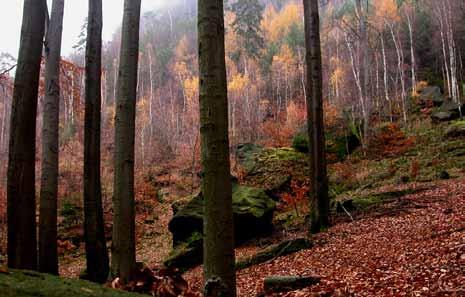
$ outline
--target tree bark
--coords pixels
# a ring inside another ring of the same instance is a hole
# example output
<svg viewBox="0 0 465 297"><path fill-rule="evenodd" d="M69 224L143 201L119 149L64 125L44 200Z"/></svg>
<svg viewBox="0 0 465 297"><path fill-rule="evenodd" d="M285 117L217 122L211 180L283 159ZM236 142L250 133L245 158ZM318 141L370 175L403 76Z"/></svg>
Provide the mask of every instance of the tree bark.
<svg viewBox="0 0 465 297"><path fill-rule="evenodd" d="M135 131L135 120L139 47L139 33L141 0L125 0L122 30L122 35L116 103L115 130L115 164L113 205L114 213L112 259L112 273L120 277L121 283L127 283L130 279L136 263L135 248L135 216L134 193L134 153Z"/></svg>
<svg viewBox="0 0 465 297"><path fill-rule="evenodd" d="M228 110L227 87L225 60L223 0L200 0L198 4L198 13L200 88L200 119L202 179L202 192L205 198L204 241L204 274L205 280L220 279L220 283L224 284L223 296L228 297L236 296L232 201L232 190L230 172L228 125Z"/></svg>
<svg viewBox="0 0 465 297"><path fill-rule="evenodd" d="M109 261L106 244L104 229L104 224L102 204L100 168L101 164L100 144L101 140L101 81L102 23L102 0L89 0L89 6L86 49L85 104L84 159L84 212L85 216L84 229L84 234L86 246L87 279L95 282L104 283L107 279L109 271Z"/></svg>
<svg viewBox="0 0 465 297"><path fill-rule="evenodd" d="M311 203L311 213L310 232L318 232L328 227L329 223L329 209L328 182L326 165L323 108L322 81L322 64L320 38L318 0L304 0L304 16L305 32L307 75L307 117L309 141L311 191L310 195Z"/></svg>
<svg viewBox="0 0 465 297"><path fill-rule="evenodd" d="M45 91L42 130L42 158L40 200L39 233L39 271L52 274L58 274L57 231L57 203L58 181L59 153L59 118L60 84L60 65L64 4L64 0L53 0L51 18L45 40L45 57L46 61L45 78Z"/></svg>
<svg viewBox="0 0 465 297"><path fill-rule="evenodd" d="M363 115L364 119L363 128L363 137L366 139L369 135L369 128L370 112L371 108L369 100L368 92L369 86L369 58L368 27L367 13L368 7L368 1L364 10L362 0L356 0L356 6L357 12L359 19L359 32L360 36L358 52L359 76L362 93Z"/></svg>
<svg viewBox="0 0 465 297"><path fill-rule="evenodd" d="M9 153L7 181L8 253L8 266L12 268L37 270L36 206L35 195L35 145L38 90L46 10L46 0L25 0L24 5L20 47L18 57L18 65L15 76L10 130Z"/></svg>

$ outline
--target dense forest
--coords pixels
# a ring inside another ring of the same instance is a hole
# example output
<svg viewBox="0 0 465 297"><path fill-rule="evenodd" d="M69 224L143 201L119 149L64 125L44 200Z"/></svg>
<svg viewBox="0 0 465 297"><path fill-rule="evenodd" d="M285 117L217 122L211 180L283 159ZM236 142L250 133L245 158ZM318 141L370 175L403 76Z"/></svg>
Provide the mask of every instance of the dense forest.
<svg viewBox="0 0 465 297"><path fill-rule="evenodd" d="M0 296L56 296L68 290L77 296L132 296L109 288L159 296L462 296L465 292L465 122L462 117L465 97L464 62L465 50L465 1L459 0L194 0L170 1L157 10L141 12L141 0L124 0L124 19L111 40L102 40L102 0L89 0L89 10L71 55L61 55L64 1L25 0L19 53L0 53ZM21 269L102 283L108 288L76 280L76 291L62 279Z"/></svg>

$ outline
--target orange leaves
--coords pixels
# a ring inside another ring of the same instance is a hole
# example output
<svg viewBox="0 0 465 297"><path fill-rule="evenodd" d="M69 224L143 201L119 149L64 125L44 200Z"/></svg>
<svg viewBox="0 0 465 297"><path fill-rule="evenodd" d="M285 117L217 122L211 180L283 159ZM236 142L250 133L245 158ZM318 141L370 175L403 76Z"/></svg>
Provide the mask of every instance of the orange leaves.
<svg viewBox="0 0 465 297"><path fill-rule="evenodd" d="M376 0L374 3L375 9L374 7L375 17L375 23L379 28L383 28L386 22L392 23L394 22L398 22L402 19L399 14L399 9L397 5L396 0Z"/></svg>
<svg viewBox="0 0 465 297"><path fill-rule="evenodd" d="M243 92L250 82L249 83L249 79L248 75L244 75L240 73L237 73L237 74L233 76L231 80L228 84L228 91L230 91L232 93L238 93Z"/></svg>
<svg viewBox="0 0 465 297"><path fill-rule="evenodd" d="M307 204L307 199L309 190L309 186L306 184L301 184L294 180L292 180L291 183L291 191L283 193L281 196L282 203L281 207L285 207L289 206L294 208L296 215L299 215L299 204L302 207Z"/></svg>
<svg viewBox="0 0 465 297"><path fill-rule="evenodd" d="M403 153L415 145L415 137L407 137L404 132L400 129L399 125L395 123L390 123L380 128L377 132L369 142L369 151L372 155L380 157L383 156L395 156Z"/></svg>
<svg viewBox="0 0 465 297"><path fill-rule="evenodd" d="M68 240L57 240L58 254L61 255L68 253L76 249L76 246Z"/></svg>
<svg viewBox="0 0 465 297"><path fill-rule="evenodd" d="M324 117L325 127L331 128L336 126L342 122L342 118L341 109L337 106L334 104L330 104L329 102L325 101L323 111L324 109Z"/></svg>
<svg viewBox="0 0 465 297"><path fill-rule="evenodd" d="M291 128L279 121L268 120L260 125L261 130L265 137L263 143L265 146L284 147L289 146L291 141L292 136L293 136L295 131Z"/></svg>
<svg viewBox="0 0 465 297"><path fill-rule="evenodd" d="M301 22L303 9L295 3L291 3L288 4L277 14L271 6L267 7L265 11L264 16L262 23L262 28L265 33L264 35L268 37L273 43L281 39L289 33L289 31L293 24L298 24Z"/></svg>
<svg viewBox="0 0 465 297"><path fill-rule="evenodd" d="M153 200L156 196L157 198L157 190L154 185L154 182L147 178L141 178L139 173L136 179L135 192L136 190L135 196L136 194L137 199L144 200Z"/></svg>
<svg viewBox="0 0 465 297"><path fill-rule="evenodd" d="M337 181L338 183L342 182L349 183L355 182L355 177L356 172L354 167L351 163L347 162L339 162L341 163L337 163L331 164L331 168L335 173L336 171L338 179Z"/></svg>
<svg viewBox="0 0 465 297"><path fill-rule="evenodd" d="M418 161L417 160L413 160L410 167L410 177L415 180L418 175L420 170L420 165Z"/></svg>
<svg viewBox="0 0 465 297"><path fill-rule="evenodd" d="M305 107L293 101L292 101L288 104L287 109L287 114L286 125L295 132L306 123L306 112Z"/></svg>

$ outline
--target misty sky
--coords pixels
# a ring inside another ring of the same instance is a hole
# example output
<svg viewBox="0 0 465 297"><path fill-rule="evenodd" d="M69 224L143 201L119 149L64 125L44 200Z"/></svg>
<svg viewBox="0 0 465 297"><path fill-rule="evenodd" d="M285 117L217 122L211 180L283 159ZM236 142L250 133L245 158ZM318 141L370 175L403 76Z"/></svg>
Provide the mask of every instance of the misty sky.
<svg viewBox="0 0 465 297"><path fill-rule="evenodd" d="M23 0L0 0L0 26L2 32L0 42L0 52L7 52L16 57L18 52L21 27L23 4ZM88 0L65 0L62 55L66 56L72 52L72 48L76 43L77 39L84 21L87 15ZM116 28L121 24L123 8L123 0L103 0L103 15L104 19L103 40L110 40ZM167 2L169 0L142 0L142 10L146 11L155 9L161 6L163 2ZM51 9L51 0L47 0Z"/></svg>

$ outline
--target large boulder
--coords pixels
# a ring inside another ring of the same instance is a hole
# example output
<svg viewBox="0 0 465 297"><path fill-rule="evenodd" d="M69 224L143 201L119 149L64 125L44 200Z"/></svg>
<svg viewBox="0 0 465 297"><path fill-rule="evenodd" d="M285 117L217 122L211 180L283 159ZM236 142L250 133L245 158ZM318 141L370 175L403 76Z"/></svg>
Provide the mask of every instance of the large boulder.
<svg viewBox="0 0 465 297"><path fill-rule="evenodd" d="M346 156L351 154L355 149L359 147L361 143L357 136L352 133L348 131L346 133L336 132L326 132L326 150L328 158L328 162L332 163L337 162L344 160ZM297 133L293 139L292 146L295 150L303 153L307 153L309 149L309 145L308 136L306 133Z"/></svg>
<svg viewBox="0 0 465 297"><path fill-rule="evenodd" d="M242 143L244 144L240 144L235 147L235 156L237 163L241 165L246 172L249 172L253 170L256 162L255 161L255 157L260 154L263 149L263 147L257 144L251 143Z"/></svg>
<svg viewBox="0 0 465 297"><path fill-rule="evenodd" d="M445 122L453 120L457 118L452 112L444 111L437 111L439 112L434 112L431 116L433 122Z"/></svg>
<svg viewBox="0 0 465 297"><path fill-rule="evenodd" d="M233 183L233 194L232 196L233 204L235 239L235 243L240 244L250 239L264 235L272 231L272 221L273 215L276 205L275 201L265 193L263 189L245 186ZM193 234L202 234L203 230L203 224L204 204L203 195L200 193L183 206L179 208L169 223L169 229L173 236L173 245L175 246L189 241Z"/></svg>
<svg viewBox="0 0 465 297"><path fill-rule="evenodd" d="M463 114L465 110L465 105L460 103L457 103L449 99L443 102L440 107L438 112L433 113L432 116L433 121L441 122L444 121L449 121L454 120L460 118Z"/></svg>
<svg viewBox="0 0 465 297"><path fill-rule="evenodd" d="M283 192L289 192L291 184L291 180L298 181L300 184L306 181L308 170L308 155L287 147L281 148L243 149L239 150L243 156L237 159L237 164L243 171L243 183L248 186L261 188L264 189L266 194L278 202Z"/></svg>
<svg viewBox="0 0 465 297"><path fill-rule="evenodd" d="M171 252L168 257L163 263L167 268L173 267L177 268L182 272L184 272L191 268L195 267L203 263L203 240L201 234L194 234L188 241L177 245Z"/></svg>
<svg viewBox="0 0 465 297"><path fill-rule="evenodd" d="M439 86L428 86L419 91L419 97L420 101L422 104L426 104L427 102L431 102L435 106L441 106L441 105L444 101L444 97Z"/></svg>
<svg viewBox="0 0 465 297"><path fill-rule="evenodd" d="M174 215L169 224L169 229L173 236L173 250L164 262L165 266L178 268L183 271L201 264L203 259L203 228L204 200L201 193L191 199L187 204L181 205L177 204L173 206ZM239 185L234 179L233 182L233 208L234 220L235 240L236 246L250 239L269 234L273 227L272 223L273 213L276 207L276 203L263 189Z"/></svg>

